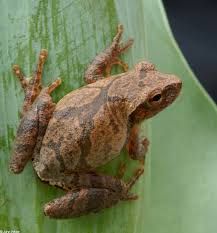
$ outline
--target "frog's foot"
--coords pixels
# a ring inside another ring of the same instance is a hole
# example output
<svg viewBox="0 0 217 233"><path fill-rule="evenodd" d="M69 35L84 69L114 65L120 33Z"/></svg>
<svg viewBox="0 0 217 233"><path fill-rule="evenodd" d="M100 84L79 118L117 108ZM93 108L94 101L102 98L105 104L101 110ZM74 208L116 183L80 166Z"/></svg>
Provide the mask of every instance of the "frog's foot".
<svg viewBox="0 0 217 233"><path fill-rule="evenodd" d="M131 177L130 181L128 181L127 185L127 189L126 189L128 193L130 189L131 191L131 189L139 178L144 172L144 169L142 168L137 169L134 173L135 174Z"/></svg>
<svg viewBox="0 0 217 233"><path fill-rule="evenodd" d="M135 160L138 160L142 163L140 164L144 164L145 156L148 150L149 142L150 141L146 138L145 138L141 140L139 136L139 127L138 125L134 125L131 130L130 133L126 146L128 152L130 157Z"/></svg>
<svg viewBox="0 0 217 233"><path fill-rule="evenodd" d="M98 212L106 208L111 207L116 204L120 201L133 200L137 200L137 195L132 194L129 192L132 187L139 178L143 173L143 169L139 169L130 180L129 182L125 183L111 176L95 176L91 183L88 183L96 186L98 183L98 187L86 187L78 189L74 191L70 191L63 196L52 201L44 205L44 214L52 218L70 218L77 217L91 213ZM81 177L76 177L80 180L82 180Z"/></svg>
<svg viewBox="0 0 217 233"><path fill-rule="evenodd" d="M119 179L122 179L126 171L126 163L125 162L121 162L119 165L116 176L115 177Z"/></svg>
<svg viewBox="0 0 217 233"><path fill-rule="evenodd" d="M106 77L107 76L110 76L111 72L111 69L113 65L120 65L125 73L128 69L128 65L122 61L120 60L119 56L132 46L133 42L133 39L129 39L125 44L121 44L120 41L122 36L123 30L123 25L118 25L118 28L117 33L113 39L113 40L110 46L98 55L95 58L92 62L88 67L85 73L85 82L88 83L92 83L104 78L104 73Z"/></svg>
<svg viewBox="0 0 217 233"><path fill-rule="evenodd" d="M128 41L124 43L124 44L120 42L121 40L122 35L124 30L123 27L123 25L119 24L117 28L117 33L113 39L113 41L110 47L110 50L111 48L112 52L115 52L115 55L118 56L122 53L126 51L127 49L131 47L133 43L133 39L132 38L128 39Z"/></svg>
<svg viewBox="0 0 217 233"><path fill-rule="evenodd" d="M46 60L48 54L47 50L43 49L42 49L39 55L38 62L37 66L36 71L31 79L26 79L19 66L18 65L14 65L13 67L13 71L15 75L20 81L22 87L25 93L25 96L24 101L22 114L23 114L29 110L32 104L36 98L39 94L42 88L41 82L43 67Z"/></svg>

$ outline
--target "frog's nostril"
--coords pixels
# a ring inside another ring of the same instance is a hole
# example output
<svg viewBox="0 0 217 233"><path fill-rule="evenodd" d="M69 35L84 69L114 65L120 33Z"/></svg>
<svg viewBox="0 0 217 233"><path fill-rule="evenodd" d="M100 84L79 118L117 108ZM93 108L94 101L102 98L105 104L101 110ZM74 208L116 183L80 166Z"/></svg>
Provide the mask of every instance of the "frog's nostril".
<svg viewBox="0 0 217 233"><path fill-rule="evenodd" d="M176 86L177 90L180 91L182 87L182 82L181 81L177 83Z"/></svg>
<svg viewBox="0 0 217 233"><path fill-rule="evenodd" d="M177 87L180 87L181 89L182 85L182 82L180 81L178 82L177 83Z"/></svg>

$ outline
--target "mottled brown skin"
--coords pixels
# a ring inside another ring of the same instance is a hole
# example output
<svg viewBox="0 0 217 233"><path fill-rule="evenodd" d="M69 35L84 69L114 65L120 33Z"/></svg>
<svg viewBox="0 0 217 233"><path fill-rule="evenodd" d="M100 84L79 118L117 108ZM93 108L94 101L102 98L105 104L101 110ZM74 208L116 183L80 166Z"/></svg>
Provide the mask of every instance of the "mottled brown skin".
<svg viewBox="0 0 217 233"><path fill-rule="evenodd" d="M25 97L21 122L18 130L12 157L10 163L10 169L15 173L20 173L24 168L27 162L32 158L34 168L40 179L68 191L66 195L46 204L44 210L45 214L51 217L58 218L74 217L93 212L112 206L121 200L129 200L136 198L128 193L131 187L142 173L144 169L139 169L128 184L120 180L124 170L123 165L117 176L113 177L95 173L96 168L101 166L118 156L122 148L126 146L132 159L143 161L149 143L146 138L139 140L139 126L142 121L155 115L173 102L179 94L181 87L181 81L174 75L163 74L157 71L154 65L148 62L140 62L130 71L114 76L109 76L112 65L120 64L126 72L128 66L117 57L133 44L131 39L124 45L120 46L120 41L123 30L123 25L119 25L117 33L110 47L96 57L89 66L85 74L85 81L89 84L79 89L71 92L64 97L55 105L49 94L60 84L60 80L55 81L51 86L42 89L41 80L43 65L47 56L47 50L41 51L36 72L31 81L27 82L18 66L14 65L14 73L18 77L25 92ZM104 74L110 77L104 78Z"/></svg>

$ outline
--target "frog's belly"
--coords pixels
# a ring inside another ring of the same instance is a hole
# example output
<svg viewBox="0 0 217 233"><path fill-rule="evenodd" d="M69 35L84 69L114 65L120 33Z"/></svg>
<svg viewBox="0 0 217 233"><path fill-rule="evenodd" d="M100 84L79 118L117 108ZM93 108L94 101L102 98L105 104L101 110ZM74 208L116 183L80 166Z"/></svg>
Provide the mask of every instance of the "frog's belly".
<svg viewBox="0 0 217 233"><path fill-rule="evenodd" d="M117 118L117 114L113 117L103 108L96 113L93 118L87 117L87 113L83 112L78 115L74 115L73 118L68 118L60 119L52 118L50 122L43 140L43 144L40 153L40 164L44 163L46 168L49 168L49 173L55 174L59 172L70 173L77 171L88 171L105 164L117 156L125 144L127 136L127 121L124 119Z"/></svg>

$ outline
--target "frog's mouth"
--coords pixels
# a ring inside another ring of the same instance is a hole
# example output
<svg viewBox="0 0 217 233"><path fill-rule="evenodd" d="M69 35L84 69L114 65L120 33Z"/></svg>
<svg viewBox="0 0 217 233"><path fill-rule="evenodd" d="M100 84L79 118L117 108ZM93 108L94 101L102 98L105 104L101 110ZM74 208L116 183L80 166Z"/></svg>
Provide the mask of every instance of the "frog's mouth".
<svg viewBox="0 0 217 233"><path fill-rule="evenodd" d="M155 115L159 112L159 109L157 108L155 109L151 108L147 102L145 102L141 104L130 114L130 122L135 123L140 123L142 120L147 119Z"/></svg>

